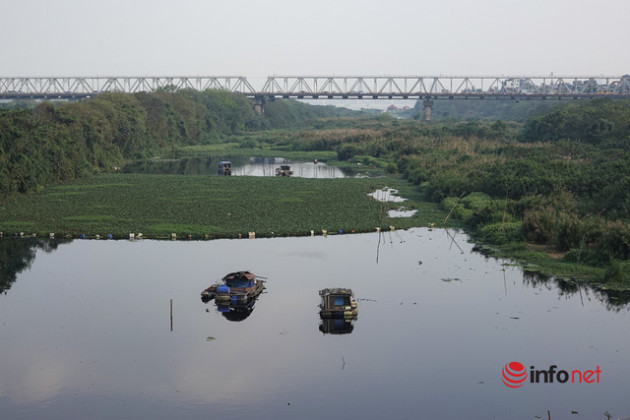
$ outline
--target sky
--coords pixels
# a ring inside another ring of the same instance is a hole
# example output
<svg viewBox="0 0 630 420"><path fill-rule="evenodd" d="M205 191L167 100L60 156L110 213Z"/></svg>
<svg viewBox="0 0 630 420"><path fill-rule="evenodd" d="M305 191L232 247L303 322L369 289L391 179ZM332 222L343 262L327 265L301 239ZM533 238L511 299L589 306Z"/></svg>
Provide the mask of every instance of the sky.
<svg viewBox="0 0 630 420"><path fill-rule="evenodd" d="M630 54L627 50L630 37L630 0L238 0L0 0L0 76L245 76L254 81L272 75L353 75L426 76L449 75L563 75L567 76L598 75L617 76L630 73Z"/></svg>

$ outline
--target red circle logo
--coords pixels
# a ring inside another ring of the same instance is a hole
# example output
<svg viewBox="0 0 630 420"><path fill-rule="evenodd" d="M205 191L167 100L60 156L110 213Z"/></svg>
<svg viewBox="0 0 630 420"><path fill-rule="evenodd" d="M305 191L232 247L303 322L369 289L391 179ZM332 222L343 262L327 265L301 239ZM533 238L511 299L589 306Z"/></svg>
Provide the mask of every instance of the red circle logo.
<svg viewBox="0 0 630 420"><path fill-rule="evenodd" d="M510 362L503 367L502 372L502 380L505 385L511 388L518 388L522 386L525 381L527 377L527 373L524 366L518 362Z"/></svg>

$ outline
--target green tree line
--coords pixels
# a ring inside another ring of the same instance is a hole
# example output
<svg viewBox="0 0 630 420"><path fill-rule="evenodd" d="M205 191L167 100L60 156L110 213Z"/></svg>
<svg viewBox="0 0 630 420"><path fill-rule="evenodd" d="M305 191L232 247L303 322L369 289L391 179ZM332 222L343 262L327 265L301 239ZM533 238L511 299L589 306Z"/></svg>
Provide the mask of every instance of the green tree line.
<svg viewBox="0 0 630 420"><path fill-rule="evenodd" d="M15 194L31 192L50 184L120 167L125 162L163 154L170 154L180 146L216 143L236 134L271 128L295 126L311 119L340 114L344 112L332 107L315 107L292 101L274 101L267 104L265 118L256 114L249 99L241 95L219 90L171 92L167 89L152 93L125 94L121 93L101 94L91 99L72 103L42 103L33 108L0 109L0 203Z"/></svg>

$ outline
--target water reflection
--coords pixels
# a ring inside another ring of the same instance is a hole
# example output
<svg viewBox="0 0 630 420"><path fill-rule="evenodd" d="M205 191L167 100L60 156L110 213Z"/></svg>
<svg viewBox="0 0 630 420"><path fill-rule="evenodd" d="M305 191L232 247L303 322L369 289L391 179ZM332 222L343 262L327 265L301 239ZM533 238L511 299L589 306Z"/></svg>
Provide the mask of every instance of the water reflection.
<svg viewBox="0 0 630 420"><path fill-rule="evenodd" d="M319 329L322 333L327 334L348 334L352 332L354 328L351 320L344 319L340 318L321 318L320 321Z"/></svg>
<svg viewBox="0 0 630 420"><path fill-rule="evenodd" d="M255 305L259 298L259 295L255 298L243 303L238 303L215 301L216 311L220 313L224 318L230 321L240 322L248 318L253 312ZM202 303L209 304L212 298L202 297ZM210 308L206 308L206 312L210 312Z"/></svg>
<svg viewBox="0 0 630 420"><path fill-rule="evenodd" d="M225 305L220 303L221 302L216 302L217 310L221 313L223 317L230 321L240 322L244 320L250 316L254 309L256 299L244 304L229 304Z"/></svg>
<svg viewBox="0 0 630 420"><path fill-rule="evenodd" d="M382 234L378 265L373 260L379 234L367 234L245 240L191 241L76 241L52 254L39 252L30 269L21 271L9 294L0 296L0 354L0 415L15 420L76 418L89 411L91 419L168 419L176 417L237 419L242 418L286 418L319 419L346 410L358 418L384 418L396 407L397 417L488 419L533 418L577 410L583 418L596 418L605 409L620 417L628 414L625 396L630 369L630 311L607 312L596 291L532 276L525 280L521 267L510 267L474 252L465 235L436 229L412 229ZM524 387L515 393L500 382L500 369L510 359L542 366L554 364L573 369L601 365L605 381L595 387L554 384ZM211 284L206 273L227 273L243 265L268 276L268 295L251 305L215 309L215 301L199 304L199 292ZM340 285L355 292L361 311L361 321L320 317L317 311L318 290ZM177 326L172 332L166 327L169 300L173 303ZM457 278L461 281L444 282L442 278Z"/></svg>
<svg viewBox="0 0 630 420"><path fill-rule="evenodd" d="M2 238L0 241L0 293L6 294L16 280L17 274L26 269L29 269L34 262L37 250L42 250L47 253L53 252L60 244L69 242L69 240L43 239L33 238Z"/></svg>
<svg viewBox="0 0 630 420"><path fill-rule="evenodd" d="M524 269L522 281L523 285L536 289L544 289L548 291L556 290L559 296L566 299L573 298L578 298L582 301L595 299L604 303L607 310L616 312L628 308L630 301L630 290L614 290L600 284L586 284L562 277L551 276L535 271ZM35 260L38 249L50 255L62 244L69 244L73 239L14 238L0 238L0 293L7 293L15 282L18 274L30 268ZM383 232L379 229L376 240L376 263L379 264L379 255L381 246L388 243L393 246L394 242L403 243L405 242L397 230L393 232L397 237L397 241L393 240L391 231ZM448 230L443 230L449 240L449 252L454 245L462 255L464 251L456 239L457 232L452 233ZM488 256L483 248L475 245L471 251ZM244 319L253 311L253 305L249 308L235 308L241 312L248 312ZM505 268L504 271L504 294L508 294L508 287L505 281ZM202 296L202 300L207 303L215 297L210 298ZM503 266L509 266L514 264L502 262ZM421 259L418 264L423 264Z"/></svg>
<svg viewBox="0 0 630 420"><path fill-rule="evenodd" d="M340 168L329 166L324 162L319 161L307 162L293 162L280 157L258 157L228 156L223 158L195 157L176 159L166 159L156 158L134 162L124 167L123 172L130 173L171 174L188 175L202 175L263 176L277 176L279 167L290 165L291 176L306 178L342 178L346 176Z"/></svg>
<svg viewBox="0 0 630 420"><path fill-rule="evenodd" d="M539 272L523 270L523 284L535 288L544 288L550 291L557 289L560 297L570 298L579 296L583 307L585 300L590 301L593 296L598 300L605 303L607 310L616 312L626 308L630 302L630 290L612 290L600 285L586 285L571 279L550 276Z"/></svg>
<svg viewBox="0 0 630 420"><path fill-rule="evenodd" d="M630 302L630 290L611 290L599 288L595 290L600 300L605 301L607 311L613 311L618 312L624 309L627 309L627 307Z"/></svg>

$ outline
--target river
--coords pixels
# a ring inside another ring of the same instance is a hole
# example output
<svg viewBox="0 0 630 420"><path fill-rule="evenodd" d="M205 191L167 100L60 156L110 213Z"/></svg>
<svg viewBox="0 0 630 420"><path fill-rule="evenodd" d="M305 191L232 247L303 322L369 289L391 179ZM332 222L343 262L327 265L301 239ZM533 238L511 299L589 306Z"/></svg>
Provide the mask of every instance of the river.
<svg viewBox="0 0 630 420"><path fill-rule="evenodd" d="M278 168L282 165L289 165L291 172L291 176L305 178L342 178L346 176L341 168L333 166L328 166L324 161L313 162L293 161L280 157L262 157L228 156L222 159L206 157L187 157L179 159L163 159L157 158L137 161L124 167L122 171L133 173L171 174L190 175L224 175L218 168L218 163L222 161L229 161L231 165L230 176L276 176Z"/></svg>
<svg viewBox="0 0 630 420"><path fill-rule="evenodd" d="M2 244L6 258L0 300L0 413L8 419L135 419L210 418L309 419L332 418L521 419L548 418L604 419L604 410L618 418L630 416L627 391L630 380L630 315L627 297L610 295L553 279L542 279L506 262L479 255L462 232L418 228L405 231L293 238L192 241L149 241L77 240L65 243L4 239ZM266 278L266 291L238 321L219 312L214 301L202 303L200 292L229 272L246 269ZM351 287L358 303L358 318L336 335L318 316L319 290L330 287ZM546 370L556 364L555 371L579 372L594 383L560 382L562 374L552 383L532 382L532 370ZM523 387L512 389L502 382L502 369L510 362L520 362L527 372ZM599 370L598 383L586 373Z"/></svg>

